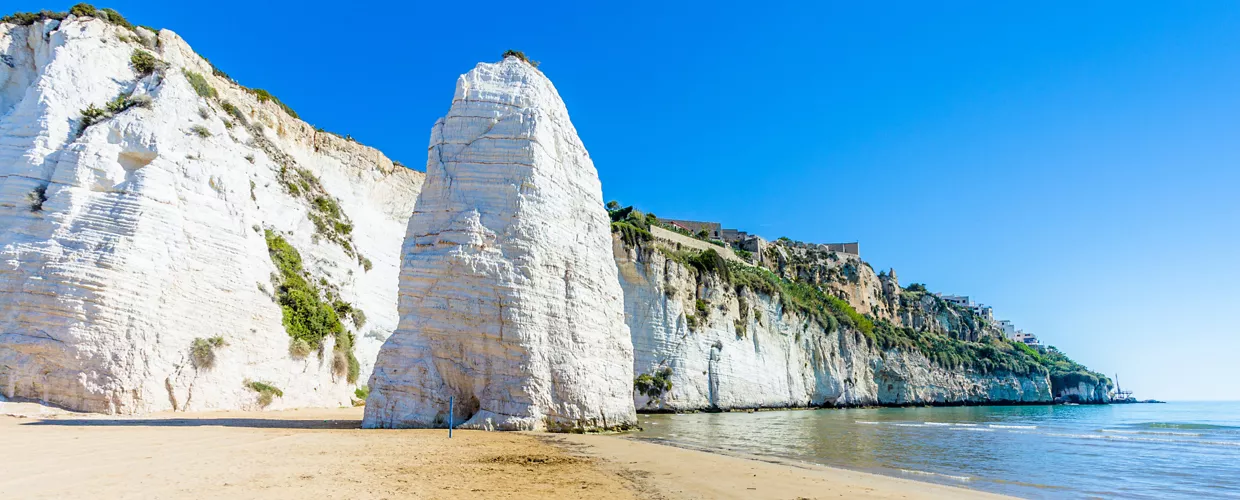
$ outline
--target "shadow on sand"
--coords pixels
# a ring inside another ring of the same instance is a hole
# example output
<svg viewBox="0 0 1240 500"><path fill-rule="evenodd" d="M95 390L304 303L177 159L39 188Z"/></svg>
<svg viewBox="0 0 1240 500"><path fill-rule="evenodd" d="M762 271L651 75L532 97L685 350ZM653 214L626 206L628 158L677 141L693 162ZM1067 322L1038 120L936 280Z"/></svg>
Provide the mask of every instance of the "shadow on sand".
<svg viewBox="0 0 1240 500"><path fill-rule="evenodd" d="M40 426L86 426L107 427L111 426L130 427L204 427L208 426L254 428L303 429L360 429L361 420L331 420L285 419L233 418L186 418L150 419L131 418L111 419L96 418L80 419L60 419L54 418L25 423L21 425Z"/></svg>

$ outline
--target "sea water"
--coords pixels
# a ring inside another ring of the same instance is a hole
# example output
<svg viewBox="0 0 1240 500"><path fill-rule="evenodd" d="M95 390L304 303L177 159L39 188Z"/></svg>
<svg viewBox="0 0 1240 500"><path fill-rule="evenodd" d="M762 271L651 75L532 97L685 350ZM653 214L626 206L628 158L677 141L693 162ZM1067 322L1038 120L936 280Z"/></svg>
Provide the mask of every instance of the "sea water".
<svg viewBox="0 0 1240 500"><path fill-rule="evenodd" d="M642 432L635 437L701 449L776 457L966 487L1027 498L1225 498L1240 499L1240 402L1173 402L1164 404L839 409L655 415L641 415Z"/></svg>

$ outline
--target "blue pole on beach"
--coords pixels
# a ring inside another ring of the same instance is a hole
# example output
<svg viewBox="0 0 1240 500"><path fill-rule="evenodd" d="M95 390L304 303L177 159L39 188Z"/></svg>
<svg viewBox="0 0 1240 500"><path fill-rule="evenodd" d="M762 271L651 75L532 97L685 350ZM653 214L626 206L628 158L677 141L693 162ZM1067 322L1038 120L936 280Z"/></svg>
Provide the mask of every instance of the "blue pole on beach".
<svg viewBox="0 0 1240 500"><path fill-rule="evenodd" d="M454 397L450 396L449 407L449 430L448 437L452 439L452 432L454 424Z"/></svg>

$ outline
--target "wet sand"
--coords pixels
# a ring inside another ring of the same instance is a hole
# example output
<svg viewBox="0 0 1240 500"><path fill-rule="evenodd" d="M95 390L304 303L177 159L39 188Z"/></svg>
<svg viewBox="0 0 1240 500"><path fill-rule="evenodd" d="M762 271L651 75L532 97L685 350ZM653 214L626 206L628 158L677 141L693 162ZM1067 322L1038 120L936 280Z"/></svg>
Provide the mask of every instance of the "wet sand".
<svg viewBox="0 0 1240 500"><path fill-rule="evenodd" d="M671 498L1001 498L980 492L830 468L761 461L671 447L614 436L456 431L450 441L445 430L359 430L361 408L264 412L173 413L136 417L36 413L26 417L0 416L0 498L446 498Z"/></svg>

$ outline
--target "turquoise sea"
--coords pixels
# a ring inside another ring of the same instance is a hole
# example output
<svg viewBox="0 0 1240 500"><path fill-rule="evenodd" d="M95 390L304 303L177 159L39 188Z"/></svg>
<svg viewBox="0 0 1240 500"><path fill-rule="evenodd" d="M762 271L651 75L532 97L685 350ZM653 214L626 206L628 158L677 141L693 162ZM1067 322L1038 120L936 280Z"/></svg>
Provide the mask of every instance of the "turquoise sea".
<svg viewBox="0 0 1240 500"><path fill-rule="evenodd" d="M1218 498L1240 499L1240 402L1174 402L1166 404L840 409L662 415L640 415L643 431L635 437L701 449L776 457L959 486L1029 498L1123 498L1127 499Z"/></svg>

